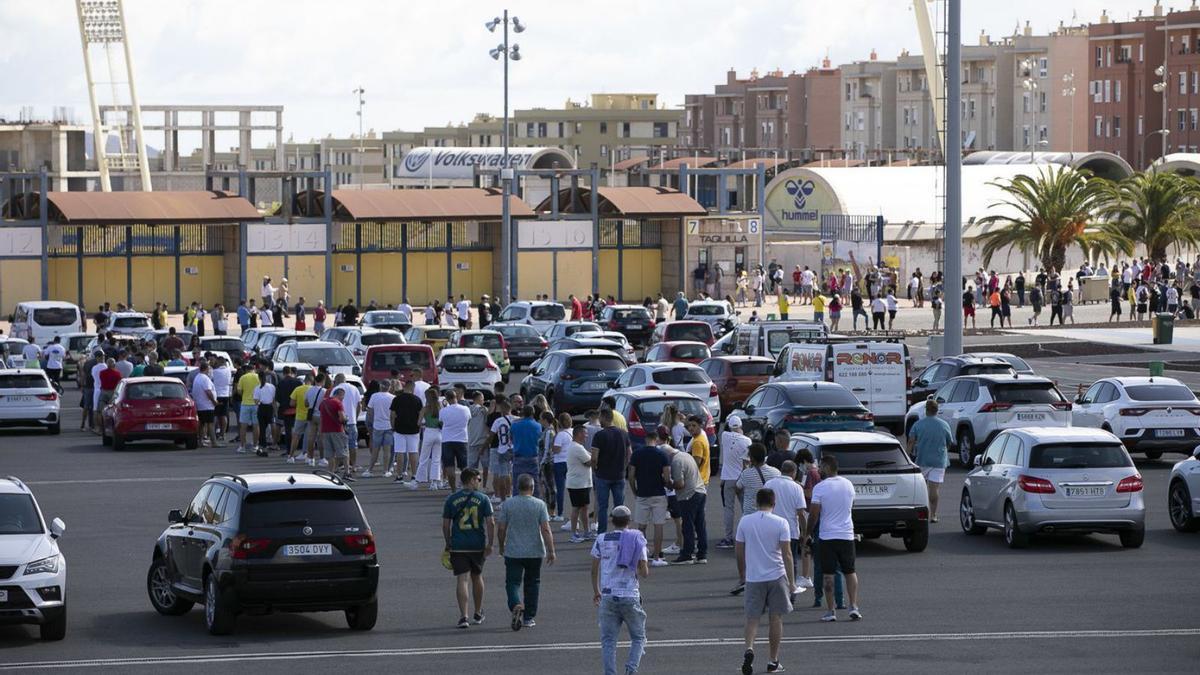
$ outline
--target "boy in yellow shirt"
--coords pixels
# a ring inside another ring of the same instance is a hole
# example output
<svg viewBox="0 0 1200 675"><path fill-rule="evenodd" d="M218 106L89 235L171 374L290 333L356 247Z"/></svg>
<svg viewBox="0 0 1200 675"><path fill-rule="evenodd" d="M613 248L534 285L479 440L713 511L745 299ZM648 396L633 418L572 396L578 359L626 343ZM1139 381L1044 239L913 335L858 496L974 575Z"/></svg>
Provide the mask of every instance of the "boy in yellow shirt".
<svg viewBox="0 0 1200 675"><path fill-rule="evenodd" d="M826 301L822 293L818 291L814 291L812 303L814 314L814 321L823 323L825 311Z"/></svg>

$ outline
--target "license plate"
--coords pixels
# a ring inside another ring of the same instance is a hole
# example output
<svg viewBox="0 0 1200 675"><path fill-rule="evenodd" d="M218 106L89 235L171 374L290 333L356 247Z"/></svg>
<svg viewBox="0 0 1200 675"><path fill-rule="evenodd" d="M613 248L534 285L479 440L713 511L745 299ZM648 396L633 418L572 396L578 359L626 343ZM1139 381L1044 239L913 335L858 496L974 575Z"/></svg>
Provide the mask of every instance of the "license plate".
<svg viewBox="0 0 1200 675"><path fill-rule="evenodd" d="M8 603L8 590L0 590L0 603Z"/></svg>
<svg viewBox="0 0 1200 675"><path fill-rule="evenodd" d="M633 330L638 330L642 329L642 325L640 324L628 324L626 329Z"/></svg>
<svg viewBox="0 0 1200 675"><path fill-rule="evenodd" d="M0 400L10 404L17 403L29 403L33 401L33 397L24 395L8 395L6 396L0 396Z"/></svg>
<svg viewBox="0 0 1200 675"><path fill-rule="evenodd" d="M608 389L608 383L604 382L589 382L585 383L583 388L586 390L595 391L604 390Z"/></svg>
<svg viewBox="0 0 1200 675"><path fill-rule="evenodd" d="M332 554L332 545L327 543L322 544L295 544L285 545L285 556L327 556Z"/></svg>
<svg viewBox="0 0 1200 675"><path fill-rule="evenodd" d="M149 431L160 431L173 430L175 427L175 425L171 423L150 423L145 425L145 428Z"/></svg>
<svg viewBox="0 0 1200 675"><path fill-rule="evenodd" d="M1019 421L1042 421L1045 419L1045 415L1041 413L1017 413L1015 418Z"/></svg>
<svg viewBox="0 0 1200 675"><path fill-rule="evenodd" d="M1100 485L1093 487L1064 487L1066 496L1071 497L1101 497L1105 495L1106 489Z"/></svg>
<svg viewBox="0 0 1200 675"><path fill-rule="evenodd" d="M889 487L885 485L855 485L855 492L857 495L870 496L879 496L889 494Z"/></svg>
<svg viewBox="0 0 1200 675"><path fill-rule="evenodd" d="M1181 429L1158 429L1154 432L1156 437L1183 437L1185 434L1185 430Z"/></svg>

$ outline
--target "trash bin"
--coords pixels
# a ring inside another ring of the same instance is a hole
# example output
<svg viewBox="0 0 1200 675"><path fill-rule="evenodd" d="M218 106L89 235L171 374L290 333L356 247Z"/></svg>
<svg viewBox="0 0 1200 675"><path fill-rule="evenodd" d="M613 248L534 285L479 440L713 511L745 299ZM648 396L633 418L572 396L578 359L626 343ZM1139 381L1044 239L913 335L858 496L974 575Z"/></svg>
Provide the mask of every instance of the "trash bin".
<svg viewBox="0 0 1200 675"><path fill-rule="evenodd" d="M1154 317L1152 325L1152 330L1153 344L1171 344L1173 337L1173 324L1174 318L1172 314L1168 313L1157 313Z"/></svg>
<svg viewBox="0 0 1200 675"><path fill-rule="evenodd" d="M1160 377L1164 375L1164 363L1160 361L1153 361L1149 363L1149 374L1152 378L1156 376Z"/></svg>

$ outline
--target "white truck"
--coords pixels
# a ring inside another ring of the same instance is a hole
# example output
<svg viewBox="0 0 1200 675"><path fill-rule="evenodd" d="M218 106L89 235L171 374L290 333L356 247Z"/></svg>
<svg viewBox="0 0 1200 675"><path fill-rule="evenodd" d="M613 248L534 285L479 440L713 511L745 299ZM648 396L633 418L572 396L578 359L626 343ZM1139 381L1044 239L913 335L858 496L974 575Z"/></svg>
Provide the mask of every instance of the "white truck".
<svg viewBox="0 0 1200 675"><path fill-rule="evenodd" d="M828 334L824 323L811 321L757 321L752 323L741 323L714 344L712 350L713 355L737 355L777 357L782 349L792 341L823 340Z"/></svg>

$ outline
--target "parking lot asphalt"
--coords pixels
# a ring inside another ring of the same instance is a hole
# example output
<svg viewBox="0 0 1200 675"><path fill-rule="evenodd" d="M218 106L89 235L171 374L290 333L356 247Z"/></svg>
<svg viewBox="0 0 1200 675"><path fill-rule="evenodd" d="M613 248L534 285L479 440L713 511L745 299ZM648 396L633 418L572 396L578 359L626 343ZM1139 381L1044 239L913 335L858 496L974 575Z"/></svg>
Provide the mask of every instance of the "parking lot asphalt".
<svg viewBox="0 0 1200 675"><path fill-rule="evenodd" d="M101 446L97 437L78 431L78 412L68 406L61 437L13 431L0 432L0 473L20 476L35 492L47 517L63 517L68 527L61 544L69 566L67 640L41 644L33 627L0 627L0 670L81 669L104 672L313 672L345 667L364 672L443 673L599 672L598 632L591 600L587 545L569 545L565 532L554 529L559 562L544 571L538 627L513 634L507 626L501 562L492 558L486 567L488 620L481 626L457 631L451 576L439 565L441 493L413 492L382 478L360 480L354 487L378 540L381 570L379 625L369 633L351 633L340 613L241 617L233 636L214 638L205 632L200 608L180 617L162 617L151 609L144 586L154 540L166 525L167 510L185 505L203 479L215 471L258 472L290 469L280 459L235 455L231 449L180 450L165 444L135 445L121 453ZM1038 539L1030 550L1009 551L998 533L968 538L959 529L955 509L965 471L956 467L949 471L940 515L925 553L906 553L900 540L866 541L858 547L864 621L822 624L807 592L786 622L782 660L789 670L832 672L1194 672L1200 655L1200 587L1195 583L1200 537L1172 531L1166 515L1166 479L1175 454L1156 461L1136 460L1144 479L1148 508L1146 542L1139 550L1122 550L1114 535ZM710 565L656 568L642 585L649 641L642 673L733 673L741 661L742 601L727 594L737 578L732 551L710 550ZM720 501L714 480L707 509L711 541L720 538Z"/></svg>

